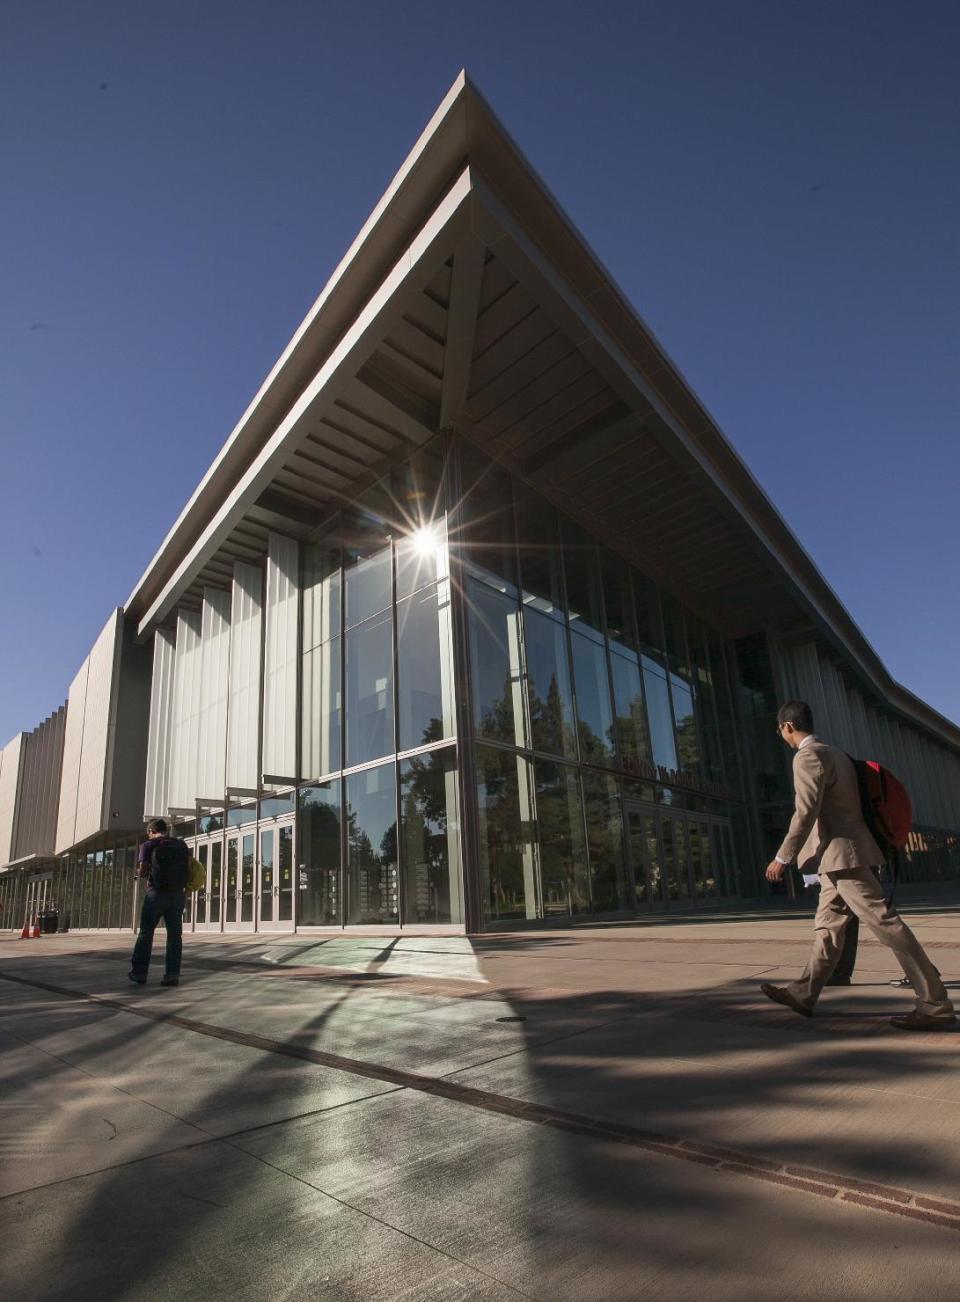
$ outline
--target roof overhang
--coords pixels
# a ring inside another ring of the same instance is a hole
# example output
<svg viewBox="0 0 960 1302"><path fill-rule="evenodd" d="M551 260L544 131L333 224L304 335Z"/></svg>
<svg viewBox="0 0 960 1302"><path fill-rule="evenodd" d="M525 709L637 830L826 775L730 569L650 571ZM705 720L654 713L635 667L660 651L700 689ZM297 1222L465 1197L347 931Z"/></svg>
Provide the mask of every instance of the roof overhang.
<svg viewBox="0 0 960 1302"><path fill-rule="evenodd" d="M328 508L358 492L390 463L444 428L459 428L733 637L763 626L826 639L874 695L954 748L960 747L960 730L894 681L818 569L678 371L515 145L466 75L462 72L183 511L126 604L144 638L204 583L226 582L233 560L261 556L269 527L303 532Z"/></svg>

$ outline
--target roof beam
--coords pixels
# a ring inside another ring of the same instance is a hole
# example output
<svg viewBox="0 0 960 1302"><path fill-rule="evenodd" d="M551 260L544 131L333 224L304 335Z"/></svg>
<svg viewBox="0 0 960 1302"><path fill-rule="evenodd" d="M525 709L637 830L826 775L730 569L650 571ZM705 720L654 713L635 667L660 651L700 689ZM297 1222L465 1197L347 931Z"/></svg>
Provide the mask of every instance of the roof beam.
<svg viewBox="0 0 960 1302"><path fill-rule="evenodd" d="M453 429L459 426L467 393L474 347L486 248L471 232L458 245L454 255L444 357L440 419L440 429Z"/></svg>

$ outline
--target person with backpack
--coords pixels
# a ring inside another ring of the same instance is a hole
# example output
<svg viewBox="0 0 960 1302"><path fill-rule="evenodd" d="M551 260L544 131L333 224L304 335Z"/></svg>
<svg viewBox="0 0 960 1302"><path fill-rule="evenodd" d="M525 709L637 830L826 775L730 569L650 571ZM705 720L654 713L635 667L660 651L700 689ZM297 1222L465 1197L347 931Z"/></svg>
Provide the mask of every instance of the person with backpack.
<svg viewBox="0 0 960 1302"><path fill-rule="evenodd" d="M132 957L129 979L137 985L146 985L155 929L162 918L167 932L165 972L160 984L167 987L178 986L182 952L182 928L190 861L189 849L183 840L168 835L168 825L164 819L158 817L149 823L147 831L148 839L140 846L138 858L138 875L148 881L142 906L139 930Z"/></svg>
<svg viewBox="0 0 960 1302"><path fill-rule="evenodd" d="M777 733L794 752L795 811L787 835L765 874L768 881L780 881L788 865L796 860L808 874L815 867L822 881L811 955L801 976L783 988L765 982L759 987L765 996L806 1017L812 1016L817 999L836 967L843 945L843 936L850 914L857 916L879 942L890 948L917 996L913 1011L890 1019L895 1027L915 1031L936 1031L956 1024L956 1015L940 976L911 930L885 898L875 870L883 861L883 853L866 823L856 769L849 755L814 736L812 712L805 702L790 699L778 709Z"/></svg>

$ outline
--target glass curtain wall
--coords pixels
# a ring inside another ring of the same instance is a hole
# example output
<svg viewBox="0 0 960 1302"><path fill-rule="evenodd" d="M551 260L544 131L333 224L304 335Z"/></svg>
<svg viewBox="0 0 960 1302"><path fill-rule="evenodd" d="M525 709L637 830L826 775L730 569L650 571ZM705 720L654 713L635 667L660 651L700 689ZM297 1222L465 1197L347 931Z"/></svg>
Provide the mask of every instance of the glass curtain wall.
<svg viewBox="0 0 960 1302"><path fill-rule="evenodd" d="M444 924L463 922L459 832L451 604L442 443L438 439L372 488L353 507L343 510L303 546L302 692L297 924L303 926Z"/></svg>
<svg viewBox="0 0 960 1302"><path fill-rule="evenodd" d="M679 603L470 444L459 443L463 507L463 569L482 905L485 920L503 921L631 910L653 904L652 890L662 902L716 899L721 892L713 830L716 818L730 815L721 800L708 801L704 783L727 786L736 767L726 675L719 676L715 657L723 658L722 643ZM623 799L637 800L637 776L648 780L641 790L650 810L625 828ZM714 814L691 822L684 811L709 806ZM677 811L664 825L656 806Z"/></svg>

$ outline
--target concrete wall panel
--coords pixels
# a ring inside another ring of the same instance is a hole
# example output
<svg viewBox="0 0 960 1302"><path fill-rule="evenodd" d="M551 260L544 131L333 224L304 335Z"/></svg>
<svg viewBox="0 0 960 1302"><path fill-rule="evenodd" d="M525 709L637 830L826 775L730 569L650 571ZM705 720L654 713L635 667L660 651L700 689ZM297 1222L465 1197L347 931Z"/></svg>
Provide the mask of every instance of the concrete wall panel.
<svg viewBox="0 0 960 1302"><path fill-rule="evenodd" d="M7 863L16 856L14 852L18 798L20 788L21 764L24 734L19 732L0 752L0 865Z"/></svg>
<svg viewBox="0 0 960 1302"><path fill-rule="evenodd" d="M198 762L198 794L202 797L218 797L224 794L226 779L227 709L229 685L231 592L209 588L204 591L201 631L201 693L199 719Z"/></svg>
<svg viewBox="0 0 960 1302"><path fill-rule="evenodd" d="M264 772L293 777L297 775L297 687L299 588L299 550L297 541L279 534L270 534L266 573L263 735L262 767Z"/></svg>
<svg viewBox="0 0 960 1302"><path fill-rule="evenodd" d="M236 562L232 587L227 728L226 784L231 787L255 788L258 784L263 583L263 573L259 567Z"/></svg>
<svg viewBox="0 0 960 1302"><path fill-rule="evenodd" d="M164 816L168 807L170 740L172 724L176 635L174 631L161 629L154 636L146 779L144 797L144 813L148 816Z"/></svg>

